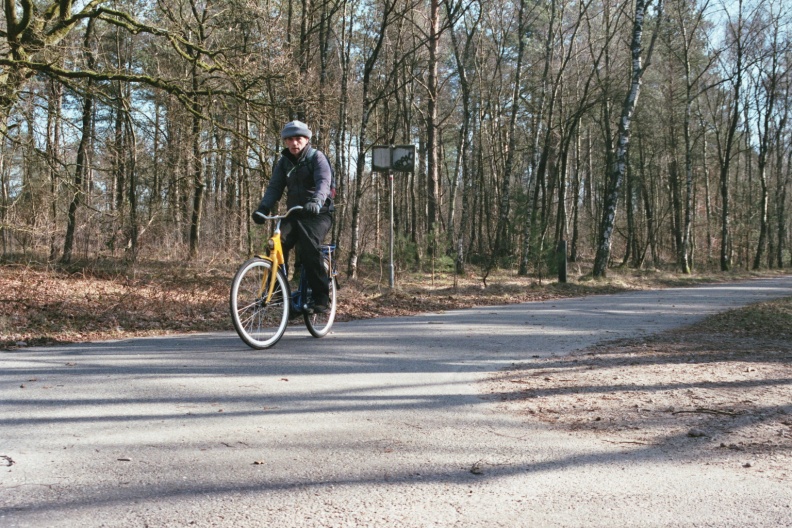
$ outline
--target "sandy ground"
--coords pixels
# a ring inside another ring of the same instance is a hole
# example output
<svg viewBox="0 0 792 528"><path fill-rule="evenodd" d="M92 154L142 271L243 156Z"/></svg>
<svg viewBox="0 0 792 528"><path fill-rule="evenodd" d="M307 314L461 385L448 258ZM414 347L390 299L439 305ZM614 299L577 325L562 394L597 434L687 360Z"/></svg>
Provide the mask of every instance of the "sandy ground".
<svg viewBox="0 0 792 528"><path fill-rule="evenodd" d="M582 436L591 435L615 444L657 446L676 459L705 460L707 464L740 467L779 481L792 481L792 340L780 336L765 338L707 331L705 325L660 334L646 339L610 342L563 357L537 358L492 375L484 390L501 401L505 411L518 414L528 422L537 422Z"/></svg>

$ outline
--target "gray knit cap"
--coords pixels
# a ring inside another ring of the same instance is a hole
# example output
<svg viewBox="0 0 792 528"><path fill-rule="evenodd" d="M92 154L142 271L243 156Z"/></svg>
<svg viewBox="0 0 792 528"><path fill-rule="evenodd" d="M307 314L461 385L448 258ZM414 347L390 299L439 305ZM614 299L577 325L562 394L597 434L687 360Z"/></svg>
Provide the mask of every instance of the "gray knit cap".
<svg viewBox="0 0 792 528"><path fill-rule="evenodd" d="M286 139L290 137L299 136L303 136L309 139L312 137L312 133L306 124L298 120L294 120L286 124L281 132L282 139Z"/></svg>

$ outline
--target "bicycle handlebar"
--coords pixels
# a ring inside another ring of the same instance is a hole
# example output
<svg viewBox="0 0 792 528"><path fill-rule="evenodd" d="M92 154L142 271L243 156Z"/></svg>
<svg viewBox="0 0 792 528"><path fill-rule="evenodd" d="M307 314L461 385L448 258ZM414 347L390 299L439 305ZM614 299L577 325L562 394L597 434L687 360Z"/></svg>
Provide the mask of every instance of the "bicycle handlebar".
<svg viewBox="0 0 792 528"><path fill-rule="evenodd" d="M267 220L279 220L288 217L291 213L295 211L301 210L305 207L297 205L291 208L283 215L265 215L257 210L254 214Z"/></svg>

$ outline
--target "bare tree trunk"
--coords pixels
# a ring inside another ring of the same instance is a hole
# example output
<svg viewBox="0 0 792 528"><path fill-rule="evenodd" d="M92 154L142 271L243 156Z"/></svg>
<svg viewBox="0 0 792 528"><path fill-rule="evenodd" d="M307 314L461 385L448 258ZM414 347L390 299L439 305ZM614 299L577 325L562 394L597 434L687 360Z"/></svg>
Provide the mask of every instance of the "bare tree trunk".
<svg viewBox="0 0 792 528"><path fill-rule="evenodd" d="M153 190L150 201L149 210L149 221L156 214L162 210L162 205L161 201L162 193L162 166L160 162L160 144L162 135L161 124L161 103L159 98L157 98L154 109L155 113L155 118L153 144Z"/></svg>
<svg viewBox="0 0 792 528"><path fill-rule="evenodd" d="M118 92L118 101L115 112L114 125L113 157L112 162L113 172L112 187L114 194L114 200L113 211L122 211L124 202L124 193L126 189L126 176L125 155L126 149L124 143L125 139L124 132L124 104L122 92L123 90L121 83L116 83Z"/></svg>
<svg viewBox="0 0 792 528"><path fill-rule="evenodd" d="M201 120L198 114L200 113L200 106L196 99L194 102L194 113L192 117L191 137L192 149L191 163L192 167L193 199L189 238L189 259L197 259L200 241L200 227L204 204L204 198L205 184L203 170L203 163L201 149Z"/></svg>
<svg viewBox="0 0 792 528"><path fill-rule="evenodd" d="M787 238L787 219L786 206L788 189L792 181L792 149L788 150L785 174L786 175L782 176L782 163L779 161L777 168L778 171L777 178L779 190L778 194L777 217L777 233L778 241L776 249L776 255L777 265L780 269L784 267L783 256ZM789 264L792 265L792 257Z"/></svg>
<svg viewBox="0 0 792 528"><path fill-rule="evenodd" d="M733 102L730 111L730 119L725 141L722 146L720 157L720 177L721 211L721 236L720 267L722 271L729 271L732 266L731 250L732 244L730 233L730 217L731 213L730 204L729 174L737 127L740 119L740 103L742 83L744 46L743 37L743 0L738 0L738 20L736 26L731 30L736 32L735 37L735 56L736 60L734 72L732 91Z"/></svg>
<svg viewBox="0 0 792 528"><path fill-rule="evenodd" d="M577 262L578 258L579 230L581 199L581 193L583 180L580 175L581 169L581 135L579 129L575 136L574 150L575 162L573 173L572 192L573 200L572 205L573 209L572 214L573 219L572 224L572 234L570 243L569 258L570 262Z"/></svg>
<svg viewBox="0 0 792 528"><path fill-rule="evenodd" d="M759 214L760 220L760 229L758 242L752 268L756 270L760 269L767 243L769 226L768 210L769 192L767 180L766 157L760 154L760 159L758 168L760 184Z"/></svg>
<svg viewBox="0 0 792 528"><path fill-rule="evenodd" d="M139 235L137 195L137 138L135 133L131 115L126 109L124 109L126 130L126 135L129 139L129 147L128 152L124 154L129 156L128 168L129 184L129 217L130 227L129 225L128 259L134 262L136 260L138 252L138 239Z"/></svg>
<svg viewBox="0 0 792 528"><path fill-rule="evenodd" d="M67 215L67 225L61 262L67 264L71 262L74 244L74 238L76 230L77 210L80 204L83 191L83 183L88 172L90 163L89 148L92 127L91 122L93 113L94 97L92 91L92 81L88 79L83 102L81 125L81 137L77 152L74 178L72 190L72 196ZM91 44L93 25L93 19L89 19L84 39L84 53L88 69L92 69L95 61Z"/></svg>
<svg viewBox="0 0 792 528"><path fill-rule="evenodd" d="M671 146L672 152L669 154L672 158L668 165L668 175L671 209L671 229L673 237L674 249L677 259L677 264L681 266L682 258L683 235L682 230L682 199L680 190L679 173L679 164L675 158L676 146ZM672 141L672 145L677 142Z"/></svg>
<svg viewBox="0 0 792 528"><path fill-rule="evenodd" d="M784 268L783 258L784 250L786 246L786 237L787 233L786 222L786 199L789 185L792 180L792 150L788 147L785 149L777 145L776 150L775 172L776 176L776 232L777 240L774 258L778 268ZM777 138L784 137L787 126L789 111L788 105L782 105L783 112L779 122L777 133ZM787 101L790 89L788 83L785 90L783 101ZM784 170L784 162L785 150L787 156L786 170Z"/></svg>
<svg viewBox="0 0 792 528"><path fill-rule="evenodd" d="M760 233L753 265L754 270L759 269L764 258L764 252L767 245L769 226L768 208L769 194L767 175L768 153L772 142L780 146L781 142L770 136L775 133L779 138L780 130L774 130L775 106L780 82L779 73L779 36L778 19L772 19L771 24L773 31L769 52L771 57L768 71L759 71L760 78L756 85L756 92L757 109L760 113L757 129L759 134L758 171L761 188L760 207ZM764 101L764 108L759 108L760 101Z"/></svg>
<svg viewBox="0 0 792 528"><path fill-rule="evenodd" d="M448 244L450 248L456 248L457 253L456 264L456 272L460 274L464 272L464 246L460 236L465 233L464 224L469 214L468 185L471 168L469 162L471 125L472 119L472 97L470 83L468 76L468 64L470 60L471 45L481 18L481 10L479 10L477 19L472 22L466 35L464 46L461 50L454 29L450 31L452 46L462 93L462 124L459 135L456 160L448 216ZM458 186L462 184L462 209L459 231L455 227L455 209ZM448 19L452 19L453 9L449 0L445 0L446 12ZM461 240L456 241L458 233Z"/></svg>
<svg viewBox="0 0 792 528"><path fill-rule="evenodd" d="M347 179L348 169L346 141L348 130L349 79L351 64L351 41L349 33L354 22L354 17L348 17L348 2L343 0L341 8L341 26L339 52L341 74L340 89L340 98L337 117L338 121L335 142L335 172L337 180L337 184L332 239L332 244L337 244L345 226L348 195L347 186ZM349 27L346 25L349 18Z"/></svg>
<svg viewBox="0 0 792 528"><path fill-rule="evenodd" d="M638 259L634 257L638 254L635 250L637 246L637 236L635 222L635 210L637 206L635 198L635 176L630 172L626 177L625 208L627 223L627 236L626 250L621 265L624 266L629 262L632 256L634 261Z"/></svg>
<svg viewBox="0 0 792 528"><path fill-rule="evenodd" d="M538 247L538 206L539 192L546 176L546 171L550 133L552 126L553 100L550 104L550 111L545 110L548 106L547 97L550 81L550 68L553 58L553 41L555 34L556 9L557 3L553 0L550 5L550 15L548 27L544 43L544 59L543 70L536 108L532 125L533 135L532 141L533 151L527 176L524 182L526 201L526 209L530 210L529 219L523 227L523 246L520 259L518 274L523 276L528 274L531 257L542 253ZM546 113L549 120L545 126L543 122ZM540 149L540 140L544 135L544 142ZM532 176L533 182L529 181Z"/></svg>
<svg viewBox="0 0 792 528"><path fill-rule="evenodd" d="M8 251L7 234L7 210L9 206L9 199L8 184L5 165L5 151L5 143L7 128L6 116L0 112L0 247L2 250L1 256L5 257Z"/></svg>
<svg viewBox="0 0 792 528"><path fill-rule="evenodd" d="M691 101L690 86L688 83L688 96L686 100L684 123L685 163L685 194L684 217L682 229L682 240L679 255L679 260L682 273L687 274L691 273L692 269L691 260L691 239L692 223L693 201L693 159L691 133L690 129L691 125ZM689 70L689 62L687 67Z"/></svg>
<svg viewBox="0 0 792 528"><path fill-rule="evenodd" d="M511 110L507 132L508 136L508 144L503 175L503 184L501 192L497 230L495 245L494 258L509 256L511 252L511 245L509 233L509 221L511 194L511 183L516 147L516 137L515 133L517 118L520 108L520 102L522 71L522 65L526 39L525 32L525 0L520 0L518 12L518 47L515 70L514 84L511 96Z"/></svg>
<svg viewBox="0 0 792 528"><path fill-rule="evenodd" d="M49 261L56 261L58 249L56 243L57 215L57 202L59 182L58 172L56 168L60 157L60 136L63 89L60 83L50 80L49 85L50 99L48 107L47 138L47 145L46 149L48 158L49 168L50 191L49 232Z"/></svg>
<svg viewBox="0 0 792 528"><path fill-rule="evenodd" d="M391 20L391 14L396 4L396 0L386 0L377 38L369 56L366 60L364 65L362 85L362 108L358 144L355 178L355 188L352 205L351 234L350 250L347 271L348 278L357 278L357 266L360 238L361 210L363 194L363 176L365 168L365 156L368 149L366 144L368 141L367 132L370 115L376 102L370 96L371 84L371 76L375 66L386 35L386 30Z"/></svg>
<svg viewBox="0 0 792 528"><path fill-rule="evenodd" d="M438 51L440 32L439 0L430 0L430 31L428 39L429 50L427 120L426 124L427 132L427 206L427 233L429 237L429 258L434 258L436 254L437 236L436 230L440 212L440 185L438 161L439 142L437 120L437 111L439 90L438 83Z"/></svg>
<svg viewBox="0 0 792 528"><path fill-rule="evenodd" d="M687 0L676 0L675 5L679 28L681 32L683 53L682 59L685 76L686 95L683 128L685 155L685 180L684 217L682 225L682 233L681 246L679 250L679 263L682 273L689 274L692 270L692 246L693 184L693 144L691 135L692 119L692 106L695 96L694 89L710 65L706 65L694 78L692 70L691 57L694 41L697 37L697 32L700 27L708 4L708 0L699 8L697 4L691 3ZM698 8L694 14L690 11L694 8Z"/></svg>
<svg viewBox="0 0 792 528"><path fill-rule="evenodd" d="M625 175L630 136L630 127L640 91L642 77L649 65L654 42L657 32L655 31L647 54L646 65L642 66L642 42L643 24L647 6L652 0L636 0L631 48L632 58L632 70L631 85L622 107L617 144L612 168L611 168L606 191L603 215L593 271L593 277L605 277L611 251L613 230L620 191ZM661 18L662 0L658 6L658 25Z"/></svg>
<svg viewBox="0 0 792 528"><path fill-rule="evenodd" d="M594 64L589 75L576 91L578 96L564 121L564 100L561 95L567 66L576 54L577 46L564 42L574 42L578 31L588 20L587 11L590 4L586 2L579 3L577 17L573 25L566 30L561 23L556 30L556 20L566 21L565 4L553 0L550 4L548 29L545 41L545 60L533 125L533 154L524 182L527 208L530 220L523 226L523 243L518 274L526 275L532 255L537 269L541 263L545 238L549 229L555 188L559 190L559 199L556 214L556 243L567 234L567 215L565 198L567 187L567 171L570 146L581 119L591 105L588 95L594 80L599 77L600 63L604 58L607 64L608 43L591 56ZM566 50L556 70L554 79L550 80L550 65L554 60L554 46L557 42ZM614 35L609 28L618 25L618 21L611 20L606 11L605 17L608 21L605 38L608 42ZM554 125L557 107L562 126L557 129ZM558 40L555 32L559 31L569 31ZM560 142L555 136L560 131ZM588 177L585 183L590 190ZM540 149L540 136L543 140ZM589 168L592 161L589 156Z"/></svg>

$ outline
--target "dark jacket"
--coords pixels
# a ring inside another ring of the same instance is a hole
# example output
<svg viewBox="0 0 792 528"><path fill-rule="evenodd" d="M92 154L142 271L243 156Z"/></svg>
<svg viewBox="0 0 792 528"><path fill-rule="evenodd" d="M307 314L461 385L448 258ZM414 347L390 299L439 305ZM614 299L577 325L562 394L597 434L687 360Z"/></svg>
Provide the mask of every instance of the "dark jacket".
<svg viewBox="0 0 792 528"><path fill-rule="evenodd" d="M327 157L321 152L308 145L303 151L299 159L295 158L287 148L283 150L280 158L276 164L269 184L260 203L260 207L265 207L270 211L283 194L284 189L288 189L287 196L287 209L299 205L303 206L314 198L322 205L321 212L333 211L333 202L331 194L332 184L332 171Z"/></svg>

